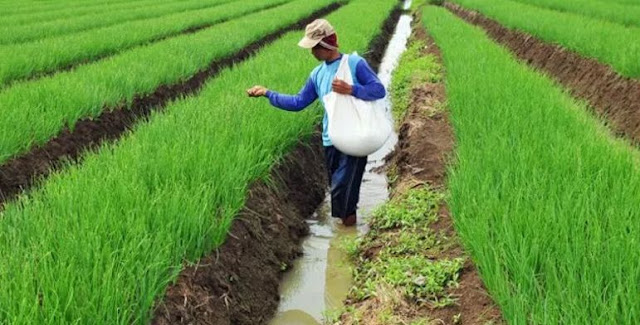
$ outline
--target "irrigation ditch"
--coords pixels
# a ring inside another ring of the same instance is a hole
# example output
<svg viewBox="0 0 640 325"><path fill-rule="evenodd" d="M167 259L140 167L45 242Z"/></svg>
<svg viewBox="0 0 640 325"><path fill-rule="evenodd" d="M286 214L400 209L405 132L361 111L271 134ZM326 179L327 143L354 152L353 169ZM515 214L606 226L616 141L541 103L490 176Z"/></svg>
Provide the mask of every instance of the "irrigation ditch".
<svg viewBox="0 0 640 325"><path fill-rule="evenodd" d="M496 21L485 16L479 12L467 9L447 1L444 6L452 12L466 21L485 30L488 36L511 51L515 57L551 77L562 86L569 90L574 97L586 101L593 110L609 127L616 136L624 136L636 145L640 144L640 81L622 76L616 72L609 66L594 59L586 58L559 45L547 43L531 35L518 30L506 28Z"/></svg>
<svg viewBox="0 0 640 325"><path fill-rule="evenodd" d="M336 10L341 7L342 3L334 3L316 11L312 15L284 28L265 36L242 49L224 58L211 62L208 68L179 83L160 86L150 94L138 96L133 99L130 105L121 104L115 107L105 107L100 115L94 118L87 118L77 121L73 129L67 127L44 144L33 148L25 153L10 159L0 166L0 209L7 202L40 183L48 175L63 168L71 163L80 163L84 153L97 148L106 143L117 141L121 137L133 128L138 122L146 119L153 111L162 111L170 102L184 96L196 95L207 81L217 75L224 69L232 66L253 56L262 48L278 39L287 32L303 28L312 21Z"/></svg>
<svg viewBox="0 0 640 325"><path fill-rule="evenodd" d="M301 324L308 325L323 323L327 311L338 309L342 306L352 284L349 263L343 247L344 240L366 232L368 228L367 219L373 210L388 199L388 184L387 179L380 169L385 163L385 157L392 152L397 142L397 137L394 133L380 150L369 156L361 188L359 207L359 219L356 228L345 228L338 224L328 213L329 199L328 193L323 203L307 221L311 230L310 235L303 242L304 255L293 264L290 271L285 274L280 287L281 300L276 317L269 322L270 325L280 325ZM382 83L388 90L391 82L391 76L399 61L400 57L406 48L406 43L411 30L411 17L396 9L385 23L385 37L379 37L370 44L369 49L377 49L365 56L377 72ZM391 115L391 101L386 96L386 105ZM411 2L405 2L404 9L407 9Z"/></svg>

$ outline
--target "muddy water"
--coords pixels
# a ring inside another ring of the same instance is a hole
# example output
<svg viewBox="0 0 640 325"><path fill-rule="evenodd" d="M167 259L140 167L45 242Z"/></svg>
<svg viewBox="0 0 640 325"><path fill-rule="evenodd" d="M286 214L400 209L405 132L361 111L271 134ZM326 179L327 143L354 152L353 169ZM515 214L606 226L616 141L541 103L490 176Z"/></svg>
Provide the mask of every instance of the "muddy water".
<svg viewBox="0 0 640 325"><path fill-rule="evenodd" d="M280 290L282 298L277 315L269 325L313 325L322 324L324 311L339 308L346 297L351 283L351 274L348 262L341 245L344 239L367 232L367 218L375 208L388 198L387 181L386 176L373 171L384 164L383 158L392 151L397 141L395 133L379 151L369 156L369 159L361 188L358 225L354 228L346 228L329 216L328 199L324 203L308 221L312 234L303 242L304 256L297 260L291 270L287 272L282 282ZM406 48L406 43L411 31L411 16L402 15L379 68L379 78L388 90L391 79L391 75L398 63L400 56ZM411 1L405 1L405 9L409 8ZM392 104L386 99L389 112Z"/></svg>

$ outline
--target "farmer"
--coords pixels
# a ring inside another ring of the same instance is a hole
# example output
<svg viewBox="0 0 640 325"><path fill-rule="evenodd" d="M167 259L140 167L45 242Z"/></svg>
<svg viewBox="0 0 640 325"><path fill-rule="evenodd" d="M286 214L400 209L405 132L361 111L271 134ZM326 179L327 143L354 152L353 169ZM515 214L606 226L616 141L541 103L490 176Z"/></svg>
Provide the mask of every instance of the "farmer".
<svg viewBox="0 0 640 325"><path fill-rule="evenodd" d="M342 55L338 48L338 39L334 29L327 20L318 19L306 26L305 36L298 44L301 48L310 49L316 59L323 62L312 71L308 80L297 95L283 95L262 86L255 86L247 90L248 95L254 97L266 96L272 105L281 109L295 112L303 110L318 98L322 99L326 95L332 91L340 94L349 95L367 101L382 99L386 93L385 88L367 63L362 57L355 55L350 55L348 61L355 84L351 85L344 81L334 78L340 64ZM328 120L325 108L322 139L325 150L325 158L331 186L331 208L333 217L340 218L344 226L352 226L356 224L357 218L356 212L359 199L360 188L367 158L350 156L341 152L332 145L328 133Z"/></svg>

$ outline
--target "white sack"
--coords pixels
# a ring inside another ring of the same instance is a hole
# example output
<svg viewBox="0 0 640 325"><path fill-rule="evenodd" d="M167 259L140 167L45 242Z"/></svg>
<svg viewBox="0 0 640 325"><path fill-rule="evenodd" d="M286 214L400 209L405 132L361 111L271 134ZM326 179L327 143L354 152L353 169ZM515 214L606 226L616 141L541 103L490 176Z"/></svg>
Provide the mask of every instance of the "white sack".
<svg viewBox="0 0 640 325"><path fill-rule="evenodd" d="M328 117L328 135L334 146L343 153L353 156L362 157L373 153L382 147L392 132L392 122L387 115L384 100L370 101L364 101L349 95L343 95L332 91L323 98ZM348 61L349 56L344 54L335 77L353 85L353 79Z"/></svg>

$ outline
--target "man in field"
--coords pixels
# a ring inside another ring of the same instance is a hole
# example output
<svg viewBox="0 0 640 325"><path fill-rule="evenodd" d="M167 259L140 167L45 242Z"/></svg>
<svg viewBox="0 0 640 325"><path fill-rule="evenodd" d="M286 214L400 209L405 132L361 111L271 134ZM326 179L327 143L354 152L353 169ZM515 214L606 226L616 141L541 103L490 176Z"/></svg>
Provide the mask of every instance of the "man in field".
<svg viewBox="0 0 640 325"><path fill-rule="evenodd" d="M254 97L267 97L272 105L281 109L294 112L303 110L318 98L322 101L324 96L332 91L346 95L350 95L366 101L371 101L383 98L386 93L385 88L367 63L362 57L355 55L349 55L349 64L355 85L350 85L344 81L335 78L342 56L339 50L337 36L333 28L327 20L319 19L306 26L305 37L297 44L303 48L310 49L314 57L323 62L312 71L308 80L297 95L283 95L262 86L255 86L247 91L248 95ZM325 156L331 187L331 208L333 217L340 218L345 226L354 226L357 220L356 212L359 199L360 187L366 163L368 157L357 157L346 155L335 148L330 141L328 134L328 118L325 110L323 122L323 144L325 148Z"/></svg>

